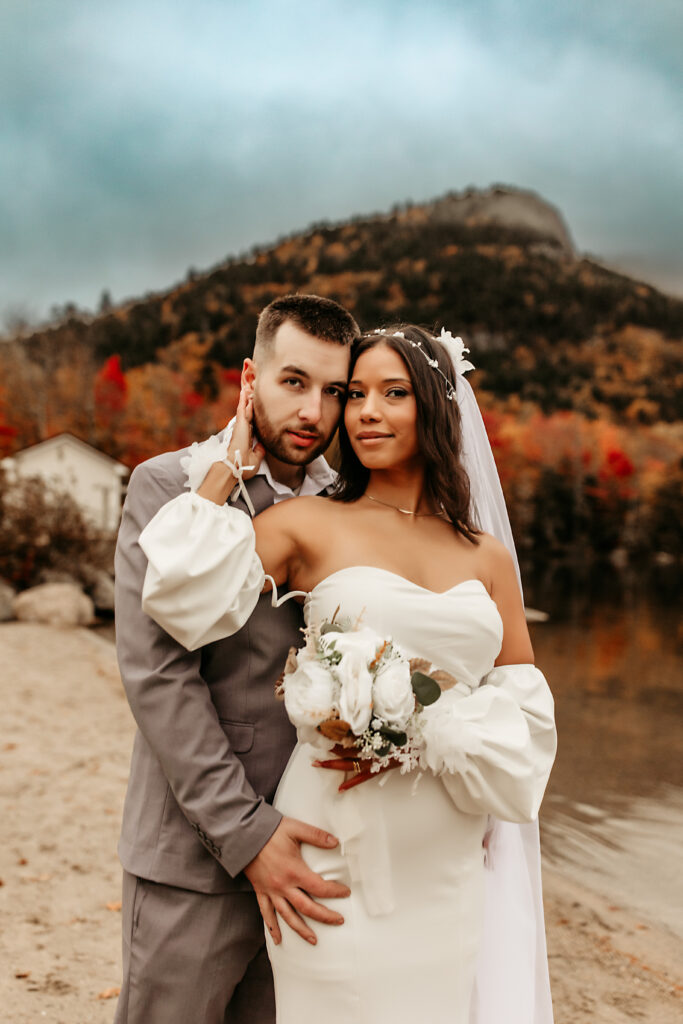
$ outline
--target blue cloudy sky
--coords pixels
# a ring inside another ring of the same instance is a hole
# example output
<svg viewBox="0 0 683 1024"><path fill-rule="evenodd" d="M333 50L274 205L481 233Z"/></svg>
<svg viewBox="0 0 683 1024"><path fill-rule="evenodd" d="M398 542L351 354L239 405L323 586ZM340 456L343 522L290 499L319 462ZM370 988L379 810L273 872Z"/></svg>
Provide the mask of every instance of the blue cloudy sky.
<svg viewBox="0 0 683 1024"><path fill-rule="evenodd" d="M387 209L396 201L427 199L451 189L501 182L537 190L562 210L579 249L683 295L683 120L680 115L683 39L682 0L324 0L4 0L0 4L0 322L20 314L39 319L55 304L71 301L92 309L105 287L116 301L169 285L183 277L188 267L206 268L227 256L316 221Z"/></svg>

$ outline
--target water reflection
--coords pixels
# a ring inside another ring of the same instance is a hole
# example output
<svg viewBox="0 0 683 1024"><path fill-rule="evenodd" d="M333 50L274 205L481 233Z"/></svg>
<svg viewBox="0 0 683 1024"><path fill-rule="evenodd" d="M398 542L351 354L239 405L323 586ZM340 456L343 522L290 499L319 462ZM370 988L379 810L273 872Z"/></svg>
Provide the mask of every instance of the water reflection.
<svg viewBox="0 0 683 1024"><path fill-rule="evenodd" d="M542 813L543 856L555 863L563 864L598 889L683 933L679 909L683 902L683 886L678 868L683 837L683 681L681 656L683 643L676 579L671 571L646 579L606 569L582 578L568 572L551 574L526 582L526 603L550 612L550 622L531 626L537 662L549 678L555 695L559 740L558 755Z"/></svg>

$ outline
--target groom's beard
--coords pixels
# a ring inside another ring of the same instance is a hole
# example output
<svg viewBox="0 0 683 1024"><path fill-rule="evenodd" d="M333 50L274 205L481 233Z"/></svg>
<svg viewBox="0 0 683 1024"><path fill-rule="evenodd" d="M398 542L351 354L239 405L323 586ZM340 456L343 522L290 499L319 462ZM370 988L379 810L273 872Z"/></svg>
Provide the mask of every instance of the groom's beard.
<svg viewBox="0 0 683 1024"><path fill-rule="evenodd" d="M254 398L254 428L256 436L263 446L268 454L287 464L296 465L308 465L328 447L331 437L323 437L315 427L305 428L299 425L275 427L268 415L256 392ZM288 433L288 429L307 436L313 437L317 440L308 448L298 449Z"/></svg>

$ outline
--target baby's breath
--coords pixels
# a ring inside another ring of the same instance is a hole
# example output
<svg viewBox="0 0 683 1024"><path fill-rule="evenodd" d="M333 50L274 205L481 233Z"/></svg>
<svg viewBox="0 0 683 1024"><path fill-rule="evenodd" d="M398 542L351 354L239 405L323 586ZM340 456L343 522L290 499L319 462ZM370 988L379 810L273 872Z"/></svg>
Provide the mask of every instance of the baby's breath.
<svg viewBox="0 0 683 1024"><path fill-rule="evenodd" d="M414 677L410 676L408 659L399 646L390 638L375 637L370 630L370 646L374 648L374 655L369 657L362 671L369 673L372 678L372 706L367 727L358 735L349 730L343 741L355 756L371 762L371 772L376 773L385 768L398 767L402 774L416 770L419 766L421 749L423 742L421 719L423 708L413 696ZM328 722L333 729L324 732L325 722L320 724L319 733L338 736L338 729L344 727L341 703L347 664L343 650L342 635L355 633L361 629L360 622L337 617L337 612L333 619L311 624L303 631L306 641L305 647L298 652L295 663L300 668L307 663L316 662L328 672L332 683L331 691L333 699ZM374 689L377 677L393 663L401 663L399 674L404 671L411 684L402 697L407 701L397 721L386 721L374 706ZM285 672L283 687L298 685L296 667L290 667ZM352 677L356 670L351 662Z"/></svg>

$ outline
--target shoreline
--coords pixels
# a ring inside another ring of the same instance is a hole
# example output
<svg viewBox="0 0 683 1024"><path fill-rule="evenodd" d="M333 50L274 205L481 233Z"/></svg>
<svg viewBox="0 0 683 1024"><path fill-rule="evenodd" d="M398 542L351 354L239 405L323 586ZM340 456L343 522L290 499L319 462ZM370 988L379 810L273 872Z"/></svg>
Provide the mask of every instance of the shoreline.
<svg viewBox="0 0 683 1024"><path fill-rule="evenodd" d="M0 1000L8 1024L33 1024L42 1018L54 1024L99 1024L112 1021L120 973L120 868L115 852L134 729L119 677L111 642L85 629L66 630L27 623L0 624L4 734L0 746L0 814L9 827L0 850L1 977ZM544 894L549 958L556 1024L615 1024L632 1021L673 1024L683 1016L683 940L663 925L631 908L627 898L615 902L588 885L571 866L556 859L544 859Z"/></svg>

